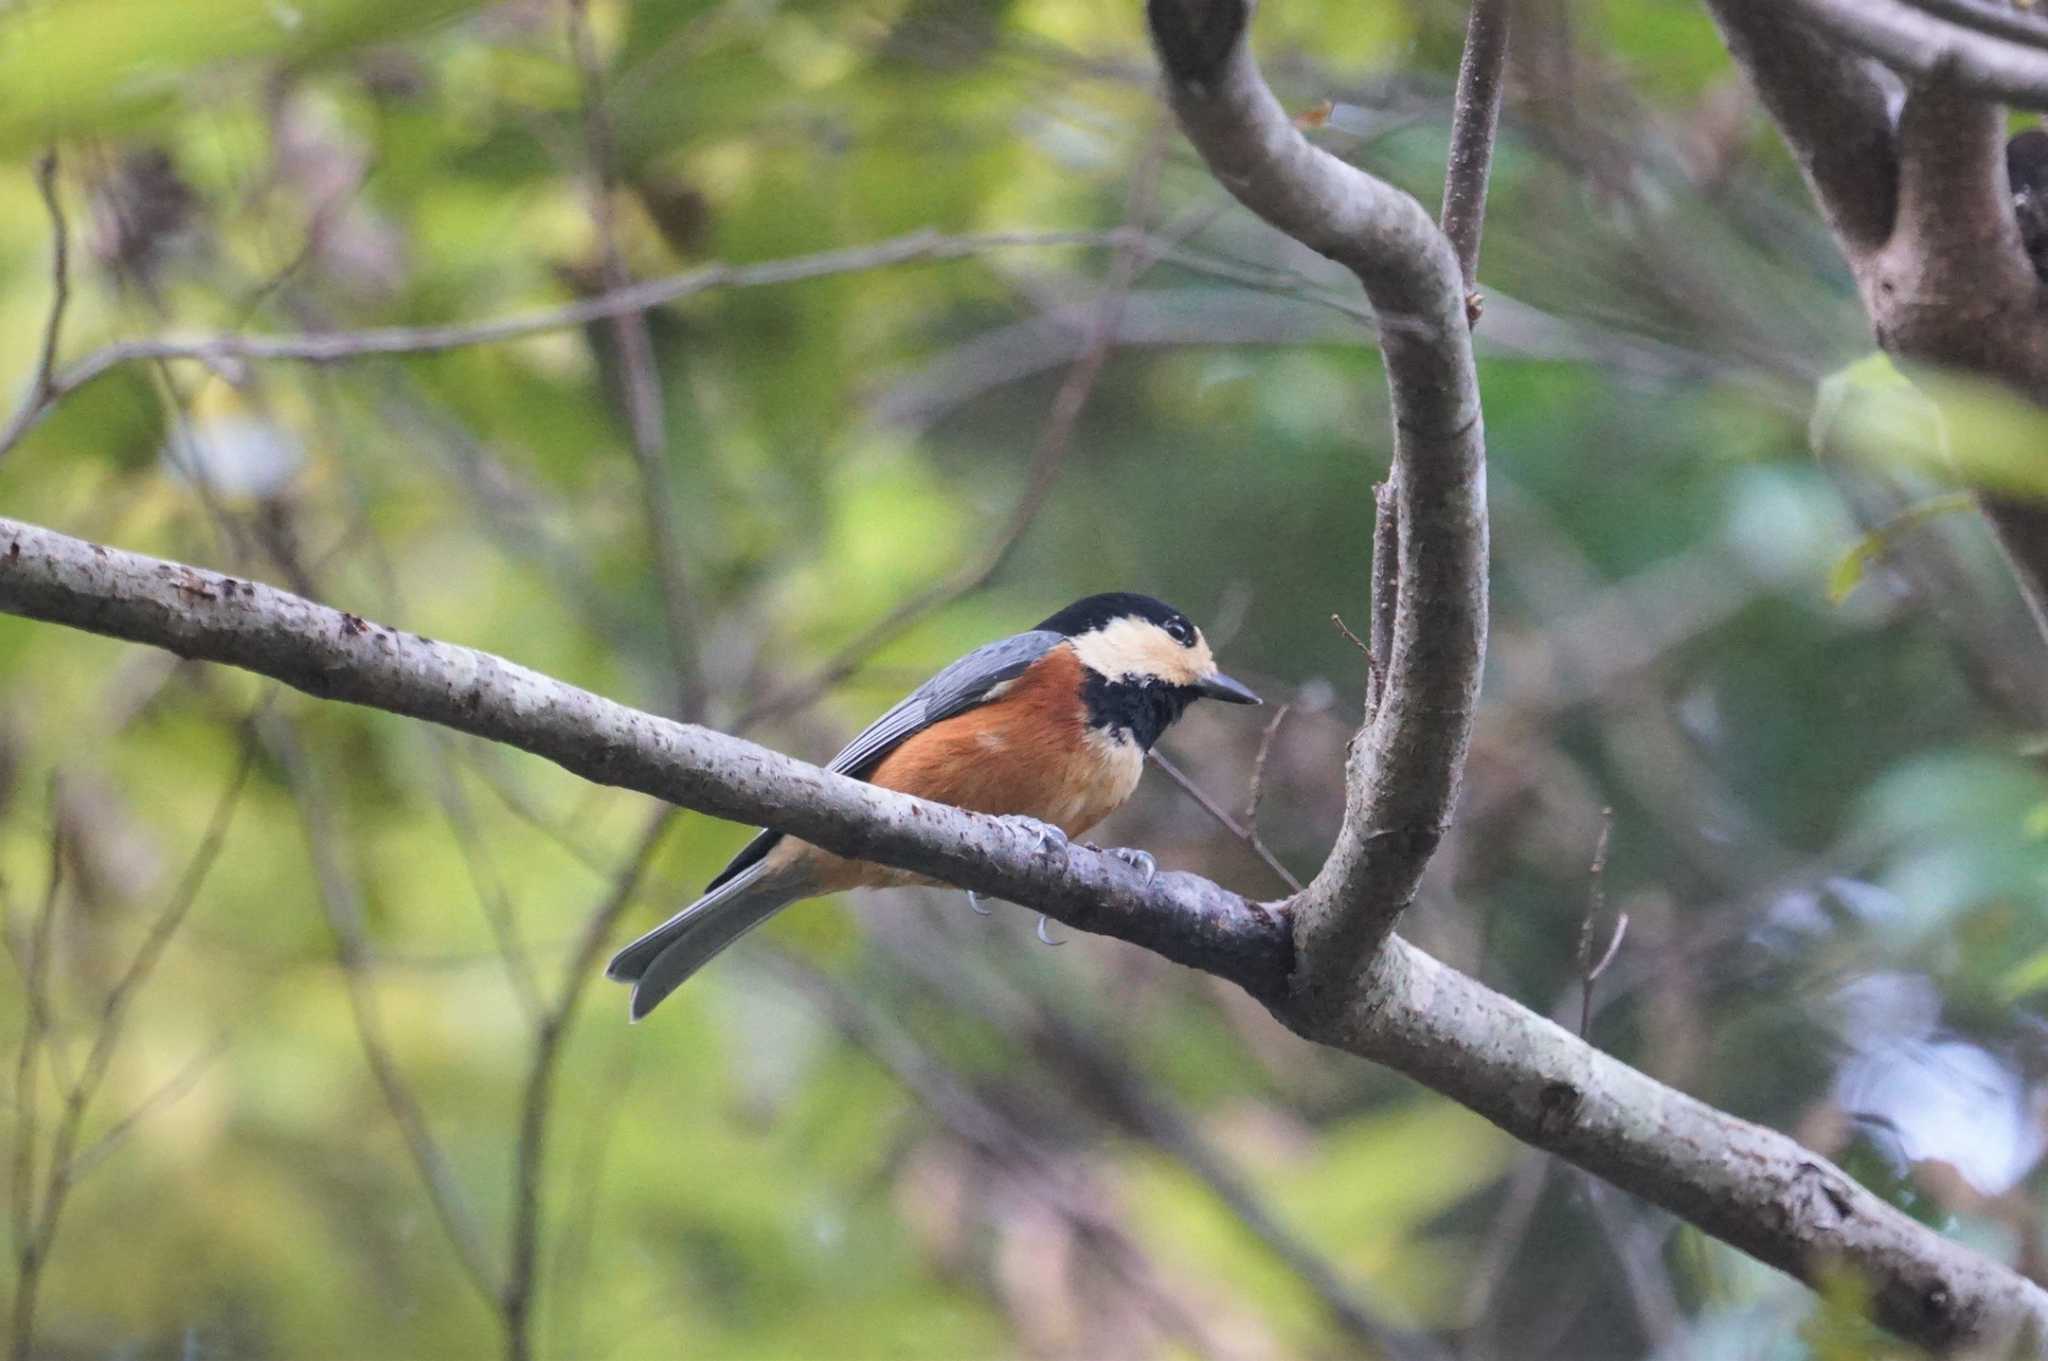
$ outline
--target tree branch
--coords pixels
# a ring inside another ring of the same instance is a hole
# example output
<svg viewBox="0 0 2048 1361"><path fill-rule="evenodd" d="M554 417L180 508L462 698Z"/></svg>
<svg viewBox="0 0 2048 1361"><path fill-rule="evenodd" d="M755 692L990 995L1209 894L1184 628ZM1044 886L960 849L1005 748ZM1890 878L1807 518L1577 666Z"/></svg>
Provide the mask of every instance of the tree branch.
<svg viewBox="0 0 2048 1361"><path fill-rule="evenodd" d="M1820 32L1797 20L1797 5L1770 0L1706 0L1730 50L1788 142L1833 230L1851 251L1876 249L1889 237L1895 212L1896 160L1891 118L1883 90L1864 63L1826 40Z"/></svg>
<svg viewBox="0 0 2048 1361"><path fill-rule="evenodd" d="M1477 320L1476 272L1483 227L1485 204L1502 95L1502 75L1509 40L1512 0L1473 0L1456 91L1441 216L1442 229L1456 249L1470 317Z"/></svg>
<svg viewBox="0 0 2048 1361"><path fill-rule="evenodd" d="M1172 108L1214 174L1244 205L1296 240L1348 267L1360 279L1377 317L1394 418L1393 482L1398 516L1398 590L1389 655L1379 658L1385 692L1352 750L1344 824L1324 868L1298 901L1296 1000L1339 1008L1358 970L1406 907L1451 815L1476 705L1486 626L1487 538L1480 401L1457 251L1415 199L1309 144L1266 86L1247 48L1247 0L1149 0L1148 13Z"/></svg>
<svg viewBox="0 0 2048 1361"><path fill-rule="evenodd" d="M1160 257L1198 270L1216 265L1127 228L1107 231L1002 232L954 237L927 229L867 245L745 265L719 263L615 289L577 302L474 322L291 335L165 336L110 344L32 385L0 431L0 459L43 420L57 402L114 370L139 361L188 360L218 366L244 361L332 363L374 356L429 353L505 342L642 312L716 289L763 287L925 261L955 260L1006 249L1143 247Z"/></svg>
<svg viewBox="0 0 2048 1361"><path fill-rule="evenodd" d="M1657 1082L1396 938L1389 941L1335 1011L1289 1005L1293 955L1287 911L1251 902L1194 875L1162 872L1149 883L1123 862L1081 847L1045 854L1025 827L867 786L733 738L628 709L488 654L404 634L259 584L96 545L0 518L0 612L56 622L262 673L306 691L445 725L536 753L594 781L627 787L715 816L776 826L835 851L912 869L1047 913L1077 929L1115 936L1242 985L1302 1035L1396 1067L1477 1111L1523 1141L1551 1151L1807 1282L1847 1269L1871 1287L1882 1323L1933 1348L2004 1346L2024 1335L2037 1350L2048 1335L2048 1293L1910 1219L1786 1136L1733 1118Z"/></svg>
<svg viewBox="0 0 2048 1361"><path fill-rule="evenodd" d="M594 782L629 788L717 817L776 826L842 854L898 864L995 897L1048 912L1078 929L1121 936L1270 997L1282 989L1293 956L1284 917L1189 875L1161 873L1148 886L1139 871L1112 857L1077 846L1062 854L1040 851L1036 831L1019 823L919 800L817 769L748 742L627 708L486 653L406 634L261 584L96 545L0 517L0 611L56 622L266 674L316 697L344 700L451 727L536 754Z"/></svg>
<svg viewBox="0 0 2048 1361"><path fill-rule="evenodd" d="M2014 40L2025 46L2048 49L2048 21L2028 9L2009 7L2005 0L1907 0L1913 7L1948 22L1985 33Z"/></svg>
<svg viewBox="0 0 2048 1361"><path fill-rule="evenodd" d="M2026 43L1959 26L1897 0L1716 0L1717 6L1768 4L1908 76L1941 79L1977 96L2037 110L2048 110L2048 53ZM1808 72L1805 78L1813 82L1816 73Z"/></svg>
<svg viewBox="0 0 2048 1361"><path fill-rule="evenodd" d="M664 621L665 643L676 689L675 714L686 719L701 719L709 699L703 667L690 642L701 634L670 474L665 396L646 314L633 310L610 318L633 453L642 488L646 527ZM599 248L603 288L612 292L630 286L630 275L619 244L613 199L618 187L616 139L606 102L604 71L589 24L587 0L567 0L567 40L582 85L582 118L590 180L591 214Z"/></svg>

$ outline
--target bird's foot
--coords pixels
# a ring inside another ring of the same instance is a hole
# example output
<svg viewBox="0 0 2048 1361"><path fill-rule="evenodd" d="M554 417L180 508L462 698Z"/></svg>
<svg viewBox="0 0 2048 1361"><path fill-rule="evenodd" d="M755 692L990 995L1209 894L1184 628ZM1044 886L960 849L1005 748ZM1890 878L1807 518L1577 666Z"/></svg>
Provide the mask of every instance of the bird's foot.
<svg viewBox="0 0 2048 1361"><path fill-rule="evenodd" d="M1069 840L1065 832L1058 827L1038 819L1017 814L1010 819L1036 837L1035 850L1040 853L1064 853L1068 847Z"/></svg>
<svg viewBox="0 0 2048 1361"><path fill-rule="evenodd" d="M1053 940L1047 933L1048 918L1045 914L1041 914L1036 927L1036 934L1041 943L1047 946L1055 947L1065 944L1065 940Z"/></svg>
<svg viewBox="0 0 2048 1361"><path fill-rule="evenodd" d="M991 915L992 909L981 906L981 897L975 890L965 890L969 906L974 913L985 917Z"/></svg>
<svg viewBox="0 0 2048 1361"><path fill-rule="evenodd" d="M1156 861L1150 853L1141 849L1128 847L1104 848L1086 842L1086 849L1109 855L1120 860L1141 872L1144 884L1149 886L1157 874Z"/></svg>
<svg viewBox="0 0 2048 1361"><path fill-rule="evenodd" d="M1106 853L1141 872L1143 885L1150 886L1157 874L1157 866L1154 857L1148 852L1141 849L1128 847L1110 848Z"/></svg>

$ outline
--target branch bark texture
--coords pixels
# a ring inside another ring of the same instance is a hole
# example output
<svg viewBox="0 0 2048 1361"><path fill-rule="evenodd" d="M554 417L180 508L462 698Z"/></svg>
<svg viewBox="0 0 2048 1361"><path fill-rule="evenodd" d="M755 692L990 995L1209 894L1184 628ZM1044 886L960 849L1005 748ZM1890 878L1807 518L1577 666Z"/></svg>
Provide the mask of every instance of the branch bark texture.
<svg viewBox="0 0 2048 1361"><path fill-rule="evenodd" d="M1786 1136L1721 1113L1648 1077L1394 937L1334 1011L1291 1004L1294 944L1286 905L1255 903L1195 875L1161 872L1151 883L1117 859L1079 847L1047 854L1024 827L854 782L738 739L631 709L486 653L401 632L258 583L110 548L0 517L0 612L58 623L256 672L319 697L341 699L505 742L600 783L631 788L713 816L773 825L837 851L911 869L1042 911L1079 930L1111 935L1239 984L1304 1036L1391 1065L1470 1107L1525 1142L1550 1150L1810 1283L1832 1269L1850 1270L1870 1286L1886 1325L1933 1348L1983 1347L2048 1337L2048 1293L1910 1219Z"/></svg>
<svg viewBox="0 0 2048 1361"><path fill-rule="evenodd" d="M1416 199L1308 143L1267 87L1248 49L1248 0L1148 0L1148 15L1170 102L1184 130L1219 181L1249 209L1296 240L1352 269L1377 314L1394 418L1393 490L1398 582L1388 654L1375 659L1381 674L1379 702L1351 752L1344 823L1323 870L1296 903L1297 972L1292 1003L1306 1014L1335 1014L1367 959L1390 934L1451 818L1476 706L1486 632L1487 533L1481 408L1458 250Z"/></svg>
<svg viewBox="0 0 2048 1361"><path fill-rule="evenodd" d="M1733 54L1794 152L1835 232L1881 347L1902 361L1983 378L2036 405L2048 394L2048 330L2043 291L2018 236L2003 157L2004 115L1995 98L2048 109L2048 51L1952 24L1932 13L1891 0L1706 0ZM2048 631L2048 512L2041 499L1989 494L1983 505L2036 620ZM1867 56L1891 66L1909 87L1895 119Z"/></svg>

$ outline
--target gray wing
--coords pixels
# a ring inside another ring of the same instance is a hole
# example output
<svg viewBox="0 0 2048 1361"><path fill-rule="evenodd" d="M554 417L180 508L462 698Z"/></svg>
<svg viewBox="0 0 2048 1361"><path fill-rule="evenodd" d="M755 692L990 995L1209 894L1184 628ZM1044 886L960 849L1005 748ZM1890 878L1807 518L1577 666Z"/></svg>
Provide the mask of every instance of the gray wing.
<svg viewBox="0 0 2048 1361"><path fill-rule="evenodd" d="M1032 630L984 645L947 666L854 737L824 768L863 780L888 753L913 734L983 703L991 690L1020 676L1032 663L1065 639L1061 634L1047 630ZM782 835L779 831L765 830L747 844L707 887L708 892L764 857Z"/></svg>

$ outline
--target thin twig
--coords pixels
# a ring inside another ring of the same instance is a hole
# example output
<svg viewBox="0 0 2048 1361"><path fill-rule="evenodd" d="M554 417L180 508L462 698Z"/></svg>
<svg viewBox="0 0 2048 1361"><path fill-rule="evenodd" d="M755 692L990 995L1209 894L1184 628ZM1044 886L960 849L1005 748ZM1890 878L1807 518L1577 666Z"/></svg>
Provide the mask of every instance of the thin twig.
<svg viewBox="0 0 2048 1361"><path fill-rule="evenodd" d="M220 1034L212 1044L195 1055L166 1081L149 1093L131 1110L117 1119L89 1144L80 1149L71 1162L71 1180L76 1185L115 1152L138 1127L152 1115L168 1107L195 1088L207 1069L228 1051L232 1036L232 1030Z"/></svg>
<svg viewBox="0 0 2048 1361"><path fill-rule="evenodd" d="M614 290L568 304L475 322L284 335L164 336L109 344L54 374L45 390L27 392L0 433L1 458L46 416L55 403L123 365L152 360L190 360L231 371L235 361L329 363L379 356L431 353L511 341L652 309L712 290L766 287L914 263L964 259L1006 249L1090 248L1159 250L1158 258L1198 270L1222 268L1198 253L1184 252L1126 227L1107 231L1004 232L951 236L927 229L868 245L745 265L717 263Z"/></svg>
<svg viewBox="0 0 2048 1361"><path fill-rule="evenodd" d="M672 824L678 810L666 804L653 812L603 900L587 916L576 946L565 965L558 999L539 1019L522 1091L520 1124L513 1186L514 1204L509 1236L508 1271L499 1299L508 1361L524 1361L533 1354L531 1333L543 1226L542 1184L555 1078L564 1042L577 1007L618 918L633 901L660 842Z"/></svg>
<svg viewBox="0 0 2048 1361"><path fill-rule="evenodd" d="M1428 1339L1383 1319L1334 1264L1287 1224L1225 1150L1215 1147L1170 1096L1162 1094L1105 1030L1085 1025L1048 999L1041 986L1001 963L994 965L1004 988L978 984L976 974L993 984L994 975L966 967L959 955L912 948L899 933L886 939L892 955L948 1004L978 1016L1005 1036L1028 1039L1031 1048L1062 1065L1054 1074L1061 1089L1093 1097L1118 1126L1144 1138L1187 1170L1323 1304L1340 1326L1379 1355L1414 1361L1441 1355Z"/></svg>
<svg viewBox="0 0 2048 1361"><path fill-rule="evenodd" d="M1059 1155L965 1085L960 1077L861 994L795 957L779 951L773 957L778 971L816 1000L838 1029L922 1102L954 1136L1007 1173L1014 1183L1074 1226L1077 1238L1147 1307L1162 1327L1173 1333L1199 1357L1218 1353L1203 1321L1161 1283L1141 1248L1104 1212L1101 1200L1074 1176L1072 1159Z"/></svg>
<svg viewBox="0 0 2048 1361"><path fill-rule="evenodd" d="M1589 870L1589 891L1587 909L1581 924L1576 951L1582 983L1579 1035L1586 1038L1592 1014L1594 985L1619 945L1625 921L1619 923L1613 940L1596 967L1592 953L1592 934L1596 920L1605 915L1606 900L1605 875L1608 852L1613 825L1613 810L1603 807L1601 828Z"/></svg>
<svg viewBox="0 0 2048 1361"><path fill-rule="evenodd" d="M1154 747L1148 753L1148 759L1165 773L1217 823L1254 853L1291 892L1299 893L1303 885L1251 831L1211 798L1158 748Z"/></svg>
<svg viewBox="0 0 2048 1361"><path fill-rule="evenodd" d="M28 400L44 404L54 398L54 377L63 324L70 297L68 226L57 185L58 159L53 149L39 160L36 170L37 187L51 223L52 241L52 299L44 328L36 366L30 382Z"/></svg>
<svg viewBox="0 0 2048 1361"><path fill-rule="evenodd" d="M454 742L447 734L438 734L432 744L439 797L451 833L457 845L514 997L530 1022L538 1022L543 1014L542 989L509 892L484 847L484 839L460 780Z"/></svg>
<svg viewBox="0 0 2048 1361"><path fill-rule="evenodd" d="M13 1173L13 1210L16 1250L16 1281L11 1317L11 1356L14 1361L30 1361L33 1351L34 1317L45 1260L40 1252L39 1215L35 1187L37 1148L40 1138L39 1061L50 1026L48 979L52 927L64 885L65 845L62 814L58 811L58 778L53 774L50 785L52 820L46 887L41 904L27 937L24 970L24 1032L16 1068L16 1144Z"/></svg>
<svg viewBox="0 0 2048 1361"><path fill-rule="evenodd" d="M266 748L282 768L300 811L302 828L318 887L318 897L331 932L360 1048L419 1174L429 1202L451 1244L465 1276L487 1304L496 1309L500 1300L484 1239L454 1170L435 1138L422 1107L392 1053L372 981L367 947L362 937L360 890L341 860L338 833L320 781L312 771L294 725L274 714L258 720L257 730Z"/></svg>
<svg viewBox="0 0 2048 1361"><path fill-rule="evenodd" d="M1373 556L1371 565L1367 655L1369 671L1368 721L1378 712L1392 658L1395 624L1400 604L1400 493L1397 485L1398 467L1390 469L1387 479L1374 488Z"/></svg>
<svg viewBox="0 0 2048 1361"><path fill-rule="evenodd" d="M645 312L631 310L611 318L631 438L664 621L668 657L676 689L674 711L688 722L700 719L708 698L696 640L704 633L695 610L670 471L664 392ZM587 0L567 0L567 38L582 84L582 118L590 183L591 218L598 238L603 288L614 293L632 282L618 240L614 198L618 187L616 142L605 97L604 72L589 25Z"/></svg>
<svg viewBox="0 0 2048 1361"><path fill-rule="evenodd" d="M1481 308L1476 276L1488 186L1502 95L1502 74L1508 46L1512 0L1473 0L1456 91L1440 222L1456 251L1465 288L1468 321L1477 324Z"/></svg>
<svg viewBox="0 0 2048 1361"><path fill-rule="evenodd" d="M1268 760L1282 725L1291 712L1292 702L1280 705L1264 731L1255 757L1246 806L1245 825L1256 843L1258 837L1258 817L1264 793L1264 779Z"/></svg>

